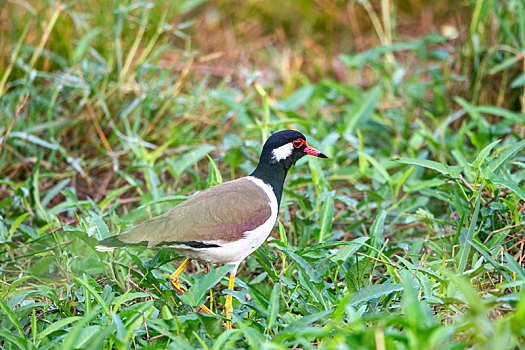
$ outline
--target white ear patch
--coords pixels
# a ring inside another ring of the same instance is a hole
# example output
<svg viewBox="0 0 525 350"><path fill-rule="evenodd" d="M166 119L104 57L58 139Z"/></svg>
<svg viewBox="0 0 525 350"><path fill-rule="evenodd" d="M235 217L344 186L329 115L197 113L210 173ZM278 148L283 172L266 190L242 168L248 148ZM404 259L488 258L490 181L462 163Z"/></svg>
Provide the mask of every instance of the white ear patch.
<svg viewBox="0 0 525 350"><path fill-rule="evenodd" d="M272 152L272 161L277 162L278 162L289 157L292 153L294 148L292 142L291 142L284 145L274 149Z"/></svg>

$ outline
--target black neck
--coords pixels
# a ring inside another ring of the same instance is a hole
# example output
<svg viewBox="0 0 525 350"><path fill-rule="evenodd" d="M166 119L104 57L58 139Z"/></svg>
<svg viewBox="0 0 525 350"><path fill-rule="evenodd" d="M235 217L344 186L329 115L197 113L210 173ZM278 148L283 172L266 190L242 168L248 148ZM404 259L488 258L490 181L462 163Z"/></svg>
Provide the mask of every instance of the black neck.
<svg viewBox="0 0 525 350"><path fill-rule="evenodd" d="M289 167L284 166L282 162L277 163L273 164L265 162L261 164L261 161L257 167L250 176L256 177L272 187L272 189L276 197L278 206L279 208L282 195L284 182L288 171Z"/></svg>

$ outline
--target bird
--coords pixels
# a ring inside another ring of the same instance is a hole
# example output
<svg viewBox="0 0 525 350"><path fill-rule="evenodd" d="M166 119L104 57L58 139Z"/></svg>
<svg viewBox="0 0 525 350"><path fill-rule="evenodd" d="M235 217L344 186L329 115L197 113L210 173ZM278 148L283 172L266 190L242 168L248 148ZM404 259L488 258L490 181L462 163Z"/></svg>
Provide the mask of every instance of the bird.
<svg viewBox="0 0 525 350"><path fill-rule="evenodd" d="M325 154L307 144L305 136L297 130L282 130L271 135L266 141L261 152L257 167L250 175L216 185L195 194L188 199L161 215L146 221L121 234L101 240L96 249L103 252L112 251L117 248L131 246L144 246L155 249L170 248L187 258L169 278L172 287L180 293L184 293L186 289L179 283L179 276L191 262L192 259L209 263L229 264L233 265L230 275L228 288L233 290L237 271L240 263L267 239L277 220L285 179L290 167L305 155L327 158ZM227 295L225 305L226 329L231 331L232 295ZM200 306L205 312L212 313L205 305Z"/></svg>

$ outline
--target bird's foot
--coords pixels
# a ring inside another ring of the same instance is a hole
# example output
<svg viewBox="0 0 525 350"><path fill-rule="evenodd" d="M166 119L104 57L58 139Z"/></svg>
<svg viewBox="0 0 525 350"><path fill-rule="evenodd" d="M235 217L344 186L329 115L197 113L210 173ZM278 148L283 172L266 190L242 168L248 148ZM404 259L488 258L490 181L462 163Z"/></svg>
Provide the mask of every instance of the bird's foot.
<svg viewBox="0 0 525 350"><path fill-rule="evenodd" d="M186 292L186 290L180 283L178 276L172 276L174 275L170 276L169 280L174 290L178 291L180 296Z"/></svg>
<svg viewBox="0 0 525 350"><path fill-rule="evenodd" d="M205 313L210 314L214 314L213 311L211 311L208 307L203 304L204 305L200 305L199 308L202 309Z"/></svg>
<svg viewBox="0 0 525 350"><path fill-rule="evenodd" d="M171 276L169 280L174 290L176 290L180 296L181 295L183 294L187 291L186 290L180 283L179 278L175 276ZM203 304L199 306L204 312L210 314L214 314L212 310ZM214 299L210 299L210 307L212 304L212 300ZM211 297L211 292L210 295Z"/></svg>

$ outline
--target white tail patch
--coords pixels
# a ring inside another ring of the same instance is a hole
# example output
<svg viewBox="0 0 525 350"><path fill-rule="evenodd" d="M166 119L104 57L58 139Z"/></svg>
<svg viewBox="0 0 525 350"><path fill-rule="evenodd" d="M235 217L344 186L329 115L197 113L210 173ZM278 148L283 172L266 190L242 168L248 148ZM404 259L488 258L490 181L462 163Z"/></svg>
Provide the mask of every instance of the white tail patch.
<svg viewBox="0 0 525 350"><path fill-rule="evenodd" d="M110 247L102 245L99 245L95 247L97 251L102 252L111 252L115 250L115 247Z"/></svg>
<svg viewBox="0 0 525 350"><path fill-rule="evenodd" d="M292 153L294 148L292 143L291 142L279 147L272 150L272 161L277 162L278 162L289 157Z"/></svg>

